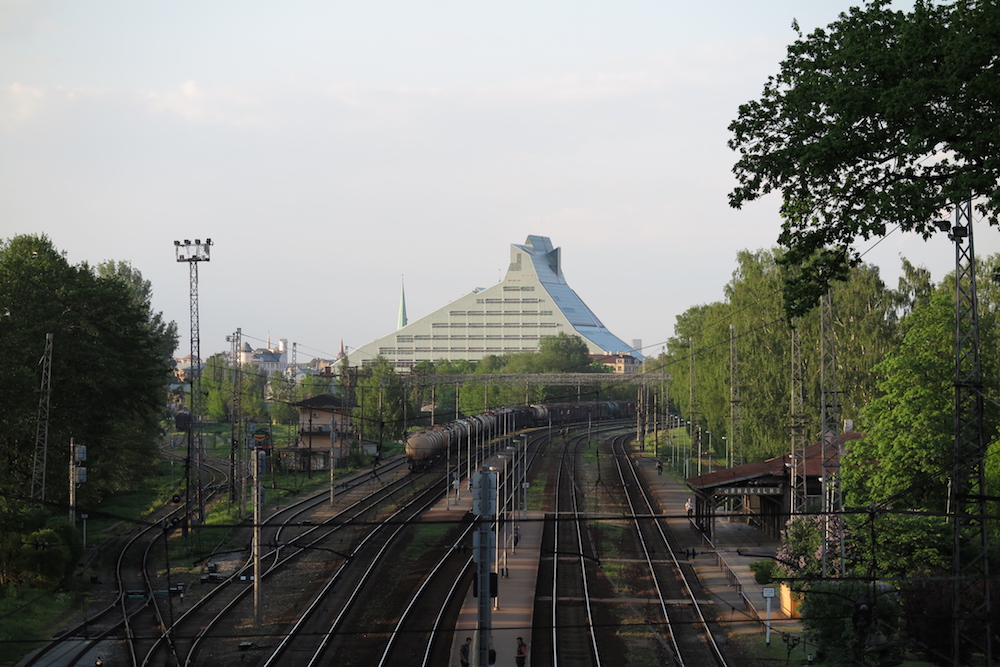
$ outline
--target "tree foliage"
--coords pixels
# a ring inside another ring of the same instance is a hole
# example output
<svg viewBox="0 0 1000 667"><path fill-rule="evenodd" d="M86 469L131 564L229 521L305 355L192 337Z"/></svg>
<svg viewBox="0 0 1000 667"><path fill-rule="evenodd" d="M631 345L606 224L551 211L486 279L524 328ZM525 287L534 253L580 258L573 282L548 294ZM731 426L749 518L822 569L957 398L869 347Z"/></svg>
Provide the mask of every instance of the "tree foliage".
<svg viewBox="0 0 1000 667"><path fill-rule="evenodd" d="M46 236L22 235L0 242L0 335L4 352L0 357L0 442L0 515L0 585L54 587L69 575L81 554L80 539L65 519L70 485L65 480L70 439L87 446L87 482L78 486L77 501L83 507L115 492L136 490L155 467L174 348L177 342L176 326L151 309L151 285L128 263L107 262L94 269L85 263L73 267ZM50 387L44 510L27 500L32 484L45 341L47 333L53 335Z"/></svg>
<svg viewBox="0 0 1000 667"><path fill-rule="evenodd" d="M780 261L796 269L786 281L786 307L792 316L801 315L814 305L831 280L841 278L861 260L851 245L855 240L884 236L891 225L929 237L935 230L933 223L959 202L977 197L977 209L996 225L1000 208L1000 79L996 71L1000 26L1000 7L996 3L962 0L946 3L917 0L911 12L891 10L889 0L874 0L841 14L830 26L799 37L789 47L778 74L768 78L760 98L740 106L739 117L730 124L730 147L740 153L734 169L739 185L729 195L730 204L738 208L773 191L781 191L783 225L778 241L787 251Z"/></svg>
<svg viewBox="0 0 1000 667"><path fill-rule="evenodd" d="M0 360L0 456L5 472L0 486L16 496L26 494L31 484L41 373L39 361L44 353L46 334L53 333L48 441L49 445L46 497L55 502L65 502L69 492L65 480L65 452L71 437L88 447L88 482L80 487L78 500L88 502L113 492L135 489L155 462L173 349L176 345L176 326L166 323L150 306L150 286L135 269L124 263L108 263L95 270L86 264L71 266L46 236L17 236L0 244L0 331L5 351Z"/></svg>
<svg viewBox="0 0 1000 667"><path fill-rule="evenodd" d="M954 298L946 284L902 321L904 332L900 345L873 367L878 393L863 410L861 425L868 437L854 443L845 459L844 480L851 493L847 501L854 504L883 503L894 508L945 512L948 495L948 481L952 473L954 457L954 349L955 325ZM997 361L994 355L983 354L984 389L988 395L996 396ZM997 338L993 316L980 317L980 337L983 350L995 349ZM996 406L986 400L984 419L985 438L989 441L996 437L998 421Z"/></svg>
<svg viewBox="0 0 1000 667"><path fill-rule="evenodd" d="M401 381L392 364L385 358L378 355L367 369L370 374L359 379L355 394L359 407L354 410L353 423L359 430L363 439L374 441L400 439L404 429L404 392Z"/></svg>
<svg viewBox="0 0 1000 667"><path fill-rule="evenodd" d="M725 301L695 306L678 316L673 337L669 340L664 368L671 376L670 395L672 405L685 417L713 434L712 443L718 449L723 434L728 438L731 408L731 341L735 343L743 420L743 460L759 460L785 452L789 445L791 370L791 330L782 310L780 295L785 269L780 263L781 251L738 252L736 269L725 289ZM870 369L896 343L896 295L881 282L877 268L862 264L848 272L847 280L834 291L833 325L836 344L838 394L843 418L857 418L861 409L876 393ZM820 329L817 311L795 320L802 352L805 416L811 435L817 434L821 399L820 369ZM695 411L691 410L692 365L694 369Z"/></svg>

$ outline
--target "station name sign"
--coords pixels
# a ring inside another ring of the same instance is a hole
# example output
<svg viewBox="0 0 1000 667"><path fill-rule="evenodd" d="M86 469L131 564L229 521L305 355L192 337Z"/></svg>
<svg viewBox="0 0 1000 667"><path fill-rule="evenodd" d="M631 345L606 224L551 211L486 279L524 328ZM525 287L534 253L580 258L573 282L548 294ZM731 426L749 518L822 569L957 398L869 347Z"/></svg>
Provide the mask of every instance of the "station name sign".
<svg viewBox="0 0 1000 667"><path fill-rule="evenodd" d="M782 489L780 485L778 486L755 486L733 487L721 487L715 490L715 495L728 496L759 495L782 495Z"/></svg>

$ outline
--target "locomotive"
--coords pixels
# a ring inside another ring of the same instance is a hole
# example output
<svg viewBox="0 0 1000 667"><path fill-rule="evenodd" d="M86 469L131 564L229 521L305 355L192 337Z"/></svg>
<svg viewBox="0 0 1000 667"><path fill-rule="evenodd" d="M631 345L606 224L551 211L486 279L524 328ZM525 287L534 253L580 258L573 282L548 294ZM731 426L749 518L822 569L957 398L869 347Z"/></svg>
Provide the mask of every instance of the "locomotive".
<svg viewBox="0 0 1000 667"><path fill-rule="evenodd" d="M506 407L467 418L421 430L409 436L405 447L409 469L414 470L424 468L446 454L451 446L463 443L482 434L494 432L498 426L505 425L509 429L515 431L526 428L582 422L587 420L600 421L631 418L635 416L635 401L593 401L588 402L564 403Z"/></svg>

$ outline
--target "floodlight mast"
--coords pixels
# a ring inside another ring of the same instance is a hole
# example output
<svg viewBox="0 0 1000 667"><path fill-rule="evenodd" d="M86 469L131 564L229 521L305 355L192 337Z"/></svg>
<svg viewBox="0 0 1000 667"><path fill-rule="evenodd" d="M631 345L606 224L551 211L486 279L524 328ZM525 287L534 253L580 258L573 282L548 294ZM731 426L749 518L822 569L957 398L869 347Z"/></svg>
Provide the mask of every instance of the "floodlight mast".
<svg viewBox="0 0 1000 667"><path fill-rule="evenodd" d="M189 478L193 452L197 474L195 506L194 513L190 511L191 497L186 498L188 519L193 524L201 524L204 520L205 501L204 496L204 453L200 430L200 422L202 401L199 315L198 296L198 263L210 261L210 248L213 244L211 239L191 241L185 238L184 242L174 241L177 262L187 262L189 266L190 324L190 406L191 418L188 442L188 454L186 466L186 473ZM185 521L184 527L186 536L188 521Z"/></svg>
<svg viewBox="0 0 1000 667"><path fill-rule="evenodd" d="M989 553L987 527L988 515L985 467L986 443L983 431L984 406L973 232L972 201L966 200L955 205L955 225L944 219L934 224L954 242L956 255L955 340L955 446L949 502L953 516L953 641L953 665L962 664L962 654L969 649L984 656L984 664L992 664L992 640L988 622L991 612L988 558Z"/></svg>

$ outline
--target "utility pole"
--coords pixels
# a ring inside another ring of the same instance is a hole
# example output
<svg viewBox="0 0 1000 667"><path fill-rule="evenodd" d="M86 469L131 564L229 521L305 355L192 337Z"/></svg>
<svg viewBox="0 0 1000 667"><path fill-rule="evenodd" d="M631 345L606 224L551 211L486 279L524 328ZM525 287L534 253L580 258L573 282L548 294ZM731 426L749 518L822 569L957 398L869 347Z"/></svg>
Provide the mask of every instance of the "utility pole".
<svg viewBox="0 0 1000 667"><path fill-rule="evenodd" d="M833 306L832 287L820 300L821 362L821 421L823 510L824 534L821 555L823 577L828 576L828 553L830 544L837 542L840 562L839 576L844 576L844 559L845 541L842 512L843 506L843 494L840 476L840 447L837 441L839 430L839 403L836 386L835 334L833 327ZM836 515L836 526L831 522Z"/></svg>
<svg viewBox="0 0 1000 667"><path fill-rule="evenodd" d="M262 624L262 567L261 554L262 492L262 487L260 483L260 461L265 452L258 447L259 441L255 440L255 444L252 453L253 458L252 465L253 520L253 535L252 539L254 587L253 591L254 607L254 623L256 628L260 628Z"/></svg>
<svg viewBox="0 0 1000 667"><path fill-rule="evenodd" d="M204 485L204 452L200 429L202 399L201 392L201 371L198 293L198 263L210 261L210 248L213 244L211 239L206 239L204 244L199 238L192 242L186 239L182 242L175 239L174 243L177 262L187 262L189 266L190 338L191 350L190 364L191 376L191 429L189 439L189 462L193 452L197 471L196 500L193 523L200 524L204 522L205 512Z"/></svg>
<svg viewBox="0 0 1000 667"><path fill-rule="evenodd" d="M962 647L972 645L974 651L983 655L983 664L992 664L989 581L985 465L986 448L983 433L983 400L971 200L956 205L956 223L952 227L948 221L938 221L937 226L948 233L956 248L955 425L955 444L950 499L950 506L954 512L953 527L953 666L961 665Z"/></svg>
<svg viewBox="0 0 1000 667"><path fill-rule="evenodd" d="M689 418L689 446L694 448L697 456L697 474L701 476L701 432L697 420L696 379L695 351L693 337L689 337L689 409L690 413Z"/></svg>
<svg viewBox="0 0 1000 667"><path fill-rule="evenodd" d="M473 512L476 516L477 529L474 535L474 547L473 560L477 565L476 584L477 606L477 665L488 665L488 652L492 639L492 598L495 597L498 574L490 571L496 557L496 532L492 529L497 513L497 474L484 467L473 476Z"/></svg>
<svg viewBox="0 0 1000 667"><path fill-rule="evenodd" d="M743 461L743 425L741 391L735 325L730 324L730 423L728 444L731 452L729 458L731 466L742 465Z"/></svg>
<svg viewBox="0 0 1000 667"><path fill-rule="evenodd" d="M242 431L242 379L241 366L242 344L241 328L237 328L234 334L226 337L231 344L231 445L230 458L231 502L240 508L241 517L245 507L244 499L245 489L244 437Z"/></svg>
<svg viewBox="0 0 1000 667"><path fill-rule="evenodd" d="M799 320L792 322L790 332L791 363L790 402L791 447L790 460L790 514L793 519L799 513L807 511L807 494L805 464L805 455L806 439L802 361L798 328Z"/></svg>
<svg viewBox="0 0 1000 667"><path fill-rule="evenodd" d="M45 499L47 456L47 448L51 391L51 367L53 343L53 333L47 333L43 355L39 362L42 366L41 379L41 388L37 418L32 480L30 490L30 498L44 503Z"/></svg>

